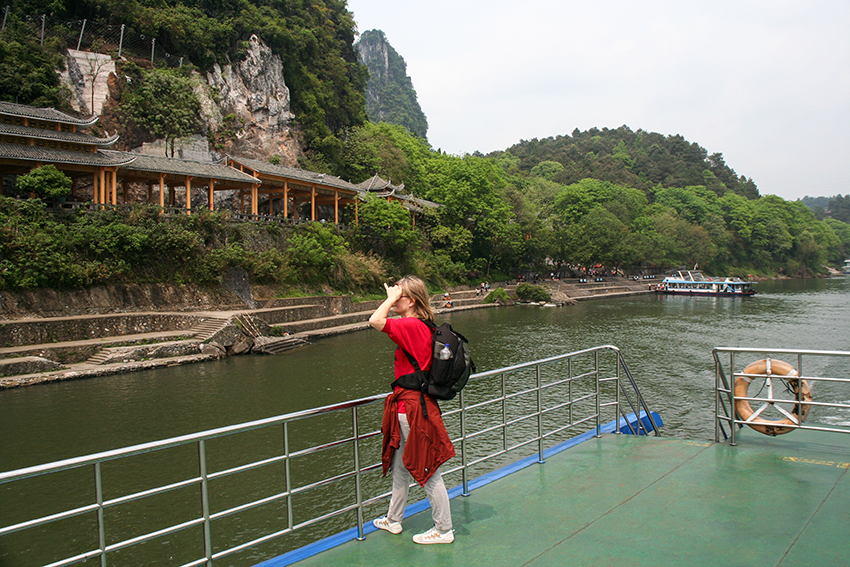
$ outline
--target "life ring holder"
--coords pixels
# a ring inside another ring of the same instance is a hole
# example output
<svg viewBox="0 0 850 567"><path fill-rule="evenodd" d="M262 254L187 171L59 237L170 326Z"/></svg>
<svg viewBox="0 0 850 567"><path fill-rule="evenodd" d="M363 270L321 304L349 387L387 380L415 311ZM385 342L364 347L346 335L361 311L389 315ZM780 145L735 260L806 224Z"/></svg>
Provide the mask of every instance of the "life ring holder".
<svg viewBox="0 0 850 567"><path fill-rule="evenodd" d="M742 399L735 400L735 409L740 419L753 429L766 435L776 436L787 433L797 428L806 418L811 407L807 402L813 401L810 387L807 381L799 379L796 369L788 363L780 360L762 359L747 366L735 381L734 388L735 397L748 397L748 388L756 374L765 377L768 387L768 397L765 404L754 412L748 400ZM796 403L790 413L774 402L789 402L790 400L776 399L773 395L773 377L788 378L787 382L796 399L800 399L799 390L802 381L802 404ZM779 420L771 420L759 417L768 406L772 406L787 417Z"/></svg>

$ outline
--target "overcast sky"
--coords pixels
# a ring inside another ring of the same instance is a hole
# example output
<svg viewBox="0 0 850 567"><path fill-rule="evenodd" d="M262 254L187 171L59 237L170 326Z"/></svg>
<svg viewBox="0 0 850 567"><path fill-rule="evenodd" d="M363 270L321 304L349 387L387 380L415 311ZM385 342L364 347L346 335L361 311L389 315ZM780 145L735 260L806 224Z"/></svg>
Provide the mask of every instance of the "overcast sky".
<svg viewBox="0 0 850 567"><path fill-rule="evenodd" d="M627 127L669 135L679 134L712 153L721 152L731 169L754 180L762 195L773 194L789 199L850 193L850 51L850 0L619 1L511 0L347 0L360 32L380 28L405 62L429 126L428 139L433 147L454 154L503 150L521 140L571 134L574 129Z"/></svg>

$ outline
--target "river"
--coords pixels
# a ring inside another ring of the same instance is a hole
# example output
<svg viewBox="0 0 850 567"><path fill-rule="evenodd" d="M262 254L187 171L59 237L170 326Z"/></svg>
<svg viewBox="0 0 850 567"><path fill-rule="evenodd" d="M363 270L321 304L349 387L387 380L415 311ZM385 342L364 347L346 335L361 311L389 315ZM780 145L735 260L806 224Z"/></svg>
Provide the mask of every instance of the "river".
<svg viewBox="0 0 850 567"><path fill-rule="evenodd" d="M663 415L665 435L698 440L713 440L713 346L850 350L850 277L817 280L784 280L759 283L757 296L748 298L710 298L645 295L595 300L564 307L515 307L461 311L440 316L468 338L480 372L604 344L618 346L651 409ZM0 470L9 470L373 395L387 390L391 377L392 344L382 333L366 330L319 340L314 344L282 355L233 357L214 362L75 381L53 383L0 391ZM850 415L820 416L834 423L850 424Z"/></svg>
<svg viewBox="0 0 850 567"><path fill-rule="evenodd" d="M603 344L619 346L650 407L664 417L666 434L695 439L713 439L713 363L710 350L715 346L850 350L850 277L815 280L783 280L759 283L759 295L749 298L708 298L647 295L595 300L561 308L517 307L463 311L441 316L467 337L479 370L483 371ZM368 329L319 340L314 344L283 355L231 357L219 361L98 378L54 383L0 391L0 470L8 470L372 395L386 390L391 379L392 344L384 335Z"/></svg>

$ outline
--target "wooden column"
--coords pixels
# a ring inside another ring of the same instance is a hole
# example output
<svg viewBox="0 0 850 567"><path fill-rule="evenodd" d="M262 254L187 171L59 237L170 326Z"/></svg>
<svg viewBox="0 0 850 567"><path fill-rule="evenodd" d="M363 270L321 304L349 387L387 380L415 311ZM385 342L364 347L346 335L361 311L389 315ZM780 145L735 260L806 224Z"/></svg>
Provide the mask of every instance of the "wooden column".
<svg viewBox="0 0 850 567"><path fill-rule="evenodd" d="M117 204L117 168L113 168L111 171L111 182L113 194L112 195L113 204ZM122 184L123 198L124 204L127 204L127 188L126 184Z"/></svg>
<svg viewBox="0 0 850 567"><path fill-rule="evenodd" d="M337 226L339 223L339 202L340 198L338 190L334 192L334 222Z"/></svg>
<svg viewBox="0 0 850 567"><path fill-rule="evenodd" d="M316 222L316 189L315 185L311 185L311 220Z"/></svg>
<svg viewBox="0 0 850 567"><path fill-rule="evenodd" d="M284 183L284 201L283 214L285 218L288 217L288 183L286 180Z"/></svg>
<svg viewBox="0 0 850 567"><path fill-rule="evenodd" d="M186 176L185 186L186 190L186 209L187 213L191 213L191 182L193 178L190 176Z"/></svg>
<svg viewBox="0 0 850 567"><path fill-rule="evenodd" d="M258 184L252 184L251 189L251 215L258 215Z"/></svg>
<svg viewBox="0 0 850 567"><path fill-rule="evenodd" d="M161 173L159 175L159 205L164 211L165 203L164 196L165 186L164 182L165 174Z"/></svg>
<svg viewBox="0 0 850 567"><path fill-rule="evenodd" d="M105 179L105 171L102 167L99 171L99 180L100 198L100 202L104 204L108 203L108 199L107 190Z"/></svg>
<svg viewBox="0 0 850 567"><path fill-rule="evenodd" d="M211 178L209 181L208 200L209 210L212 211L214 210L214 187L215 181Z"/></svg>

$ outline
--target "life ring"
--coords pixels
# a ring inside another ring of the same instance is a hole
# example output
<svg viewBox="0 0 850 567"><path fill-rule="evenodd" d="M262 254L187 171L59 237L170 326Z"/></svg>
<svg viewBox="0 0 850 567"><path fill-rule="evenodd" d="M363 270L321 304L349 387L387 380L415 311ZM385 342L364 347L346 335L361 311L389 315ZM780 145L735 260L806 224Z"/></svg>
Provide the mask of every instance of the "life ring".
<svg viewBox="0 0 850 567"><path fill-rule="evenodd" d="M811 407L809 403L795 404L790 416L779 420L768 420L755 415L755 421L748 421L755 413L748 400L736 400L735 409L741 420L746 421L751 428L764 434L774 436L791 432L796 427L782 427L787 424L797 426L805 420ZM790 364L780 360L763 359L750 364L744 369L743 374L748 375L763 375L769 379L774 376L781 377L789 377L788 384L796 398L801 380L797 378L798 374L795 368ZM740 376L735 381L734 392L735 397L748 397L748 388L753 378L749 376ZM809 402L813 400L810 387L806 380L802 380L802 402ZM768 401L767 404L774 405L773 401ZM769 400L773 399L771 391Z"/></svg>

